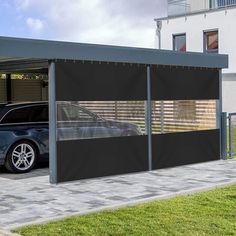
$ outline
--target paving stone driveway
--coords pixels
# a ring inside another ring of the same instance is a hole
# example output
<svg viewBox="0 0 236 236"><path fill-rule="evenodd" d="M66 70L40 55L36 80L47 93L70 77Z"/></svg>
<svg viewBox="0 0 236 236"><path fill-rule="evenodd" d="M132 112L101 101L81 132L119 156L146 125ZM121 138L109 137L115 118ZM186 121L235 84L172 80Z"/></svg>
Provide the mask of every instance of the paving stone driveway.
<svg viewBox="0 0 236 236"><path fill-rule="evenodd" d="M179 194L204 190L231 183L236 181L236 160L230 160L226 161L217 161L192 165L178 167L142 173L77 181L58 185L50 185L48 182L48 169L37 170L25 175L0 174L0 228L7 229L34 222L36 222L77 213L85 213L91 210L96 210L140 202L152 199L157 199L164 198Z"/></svg>

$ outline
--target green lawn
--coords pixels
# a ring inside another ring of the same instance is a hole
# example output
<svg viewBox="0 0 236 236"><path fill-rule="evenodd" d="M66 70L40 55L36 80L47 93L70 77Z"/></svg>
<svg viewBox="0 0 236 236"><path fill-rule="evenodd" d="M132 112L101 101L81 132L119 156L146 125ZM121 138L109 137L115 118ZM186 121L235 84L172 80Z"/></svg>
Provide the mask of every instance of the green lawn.
<svg viewBox="0 0 236 236"><path fill-rule="evenodd" d="M123 209L103 212L82 216L73 217L63 220L46 224L21 228L14 231L20 234L29 236L38 235L46 236L47 235L87 235L100 235L104 236L109 235L146 235L150 236L155 235L185 235L189 236L194 235L236 235L236 185L204 193L187 196L178 197L168 200L162 200Z"/></svg>

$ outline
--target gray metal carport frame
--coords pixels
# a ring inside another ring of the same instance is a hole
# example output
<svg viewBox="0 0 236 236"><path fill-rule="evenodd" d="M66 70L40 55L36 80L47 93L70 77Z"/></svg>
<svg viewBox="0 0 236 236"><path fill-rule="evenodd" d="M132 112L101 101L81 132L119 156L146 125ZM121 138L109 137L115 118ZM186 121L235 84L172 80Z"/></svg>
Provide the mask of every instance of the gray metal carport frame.
<svg viewBox="0 0 236 236"><path fill-rule="evenodd" d="M172 51L151 49L124 47L111 46L87 44L41 40L0 37L0 72L8 73L29 71L34 72L41 72L48 68L49 80L49 135L50 157L50 183L57 183L57 166L56 143L56 110L55 87L55 60L73 60L88 61L109 62L126 63L143 64L147 65L148 100L146 106L146 119L150 121L151 117L150 76L150 65L159 65L185 67L215 68L220 69L220 97L217 106L217 118L219 129L222 109L222 104L221 69L228 67L228 55L194 53L188 52L185 53ZM151 126L147 127L149 142L149 168L151 171ZM221 158L223 158L222 151L221 149Z"/></svg>

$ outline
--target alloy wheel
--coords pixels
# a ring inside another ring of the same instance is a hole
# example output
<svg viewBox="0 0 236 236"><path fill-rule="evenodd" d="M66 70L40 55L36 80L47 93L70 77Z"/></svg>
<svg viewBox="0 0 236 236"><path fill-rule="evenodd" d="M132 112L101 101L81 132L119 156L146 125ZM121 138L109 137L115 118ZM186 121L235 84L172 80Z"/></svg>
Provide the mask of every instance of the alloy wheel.
<svg viewBox="0 0 236 236"><path fill-rule="evenodd" d="M21 143L14 148L12 152L12 163L17 170L23 171L28 170L33 165L35 158L35 152L31 145L30 145L26 143Z"/></svg>

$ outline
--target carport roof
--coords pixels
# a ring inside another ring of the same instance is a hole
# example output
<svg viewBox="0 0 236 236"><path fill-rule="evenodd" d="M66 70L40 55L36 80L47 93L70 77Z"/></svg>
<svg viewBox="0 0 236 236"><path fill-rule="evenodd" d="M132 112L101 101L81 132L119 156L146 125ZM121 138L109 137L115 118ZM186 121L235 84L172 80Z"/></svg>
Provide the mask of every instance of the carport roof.
<svg viewBox="0 0 236 236"><path fill-rule="evenodd" d="M38 68L45 69L49 60L63 59L64 60L79 60L90 61L111 62L132 63L156 65L181 66L216 68L228 68L228 56L226 55L197 53L189 52L180 52L165 50L152 49L129 47L112 46L89 44L55 41L28 39L18 38L0 37L0 71L7 67L12 68L12 65L16 69L24 64L36 69Z"/></svg>

